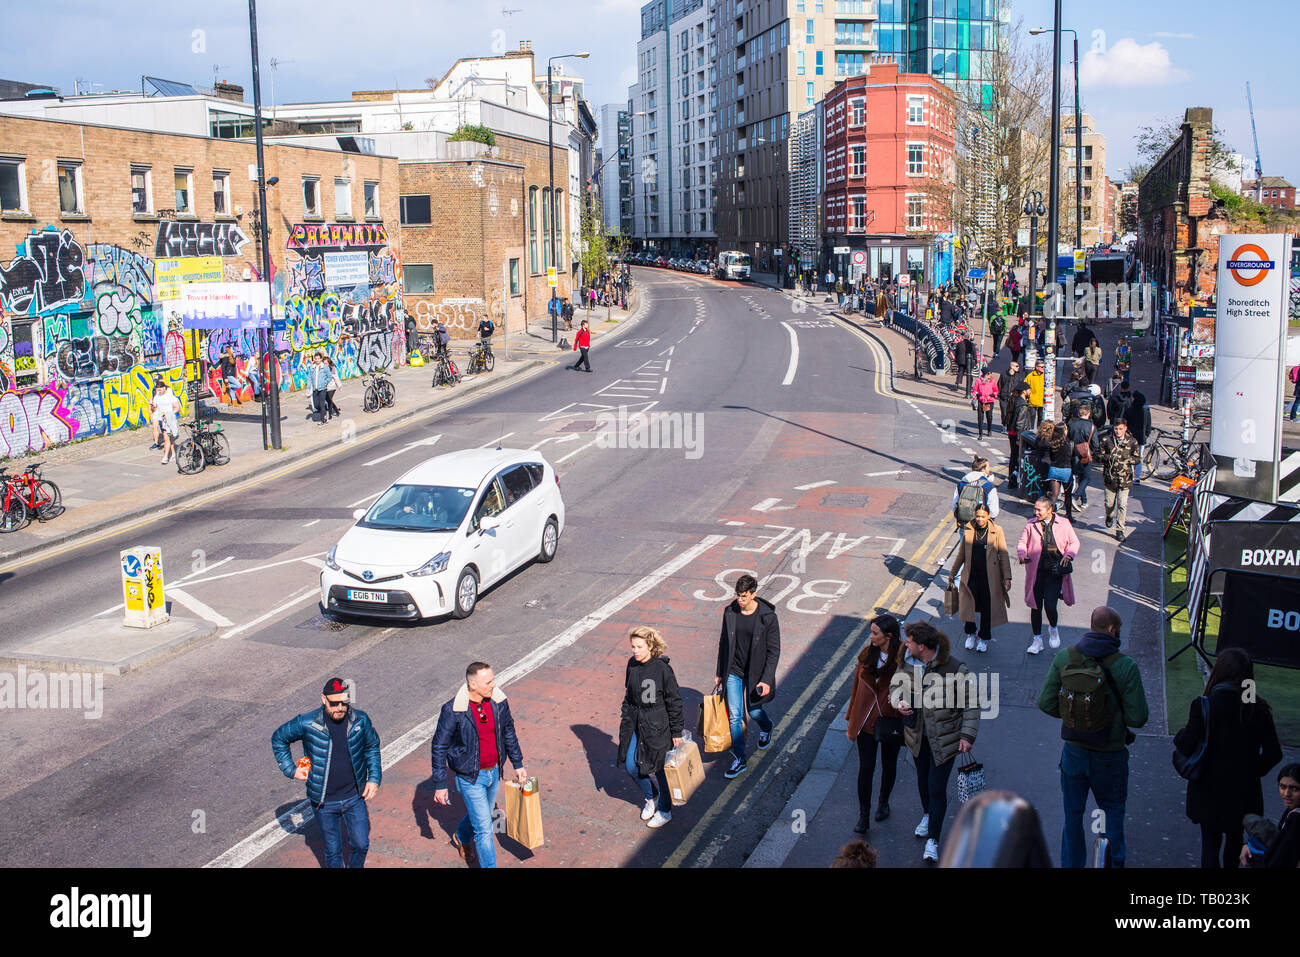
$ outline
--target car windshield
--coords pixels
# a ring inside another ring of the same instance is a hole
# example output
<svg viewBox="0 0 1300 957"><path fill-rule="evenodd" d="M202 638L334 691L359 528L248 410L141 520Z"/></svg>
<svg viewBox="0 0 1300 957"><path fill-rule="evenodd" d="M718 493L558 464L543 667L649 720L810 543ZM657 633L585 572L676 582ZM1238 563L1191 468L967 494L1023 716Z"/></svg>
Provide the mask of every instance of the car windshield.
<svg viewBox="0 0 1300 957"><path fill-rule="evenodd" d="M747 267L751 265L751 260L749 256L741 254L743 255L737 257L736 261L738 265Z"/></svg>
<svg viewBox="0 0 1300 957"><path fill-rule="evenodd" d="M399 484L388 489L370 509L360 524L364 527L394 530L417 531L454 531L462 522L473 501L475 489Z"/></svg>

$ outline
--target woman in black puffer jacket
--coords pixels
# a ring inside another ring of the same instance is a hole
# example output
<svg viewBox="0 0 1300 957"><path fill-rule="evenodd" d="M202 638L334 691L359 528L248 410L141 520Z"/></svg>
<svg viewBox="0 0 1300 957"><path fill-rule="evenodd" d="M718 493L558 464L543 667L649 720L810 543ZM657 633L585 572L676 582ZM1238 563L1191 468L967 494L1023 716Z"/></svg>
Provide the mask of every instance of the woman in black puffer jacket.
<svg viewBox="0 0 1300 957"><path fill-rule="evenodd" d="M682 744L683 714L678 682L667 658L663 656L666 646L656 629L640 626L630 630L629 638L632 654L627 666L619 736L618 761L636 781L645 799L641 817L650 828L659 828L671 820L671 795L664 771L665 759L669 748Z"/></svg>

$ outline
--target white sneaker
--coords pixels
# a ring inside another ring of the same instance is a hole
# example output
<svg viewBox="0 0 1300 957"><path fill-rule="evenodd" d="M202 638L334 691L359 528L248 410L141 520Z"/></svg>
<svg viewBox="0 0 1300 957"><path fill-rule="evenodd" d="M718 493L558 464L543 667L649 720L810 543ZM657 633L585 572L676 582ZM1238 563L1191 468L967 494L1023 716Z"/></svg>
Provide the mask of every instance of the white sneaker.
<svg viewBox="0 0 1300 957"><path fill-rule="evenodd" d="M171 459L171 454L166 454L160 463L165 465L169 463Z"/></svg>
<svg viewBox="0 0 1300 957"><path fill-rule="evenodd" d="M1052 648L1060 648L1060 636L1056 626L1049 626L1048 645Z"/></svg>
<svg viewBox="0 0 1300 957"><path fill-rule="evenodd" d="M932 839L927 839L923 855L923 860L927 861L938 862L939 857L937 843Z"/></svg>
<svg viewBox="0 0 1300 957"><path fill-rule="evenodd" d="M982 639L977 642L976 647L976 651L980 653L987 652L988 648L988 642Z"/></svg>
<svg viewBox="0 0 1300 957"><path fill-rule="evenodd" d="M976 643L976 634L970 634L966 636L964 646L966 650L974 650Z"/></svg>
<svg viewBox="0 0 1300 957"><path fill-rule="evenodd" d="M666 812L656 811L647 823L648 827L653 829L658 828L663 826L671 821L671 812Z"/></svg>
<svg viewBox="0 0 1300 957"><path fill-rule="evenodd" d="M1043 649L1043 645L1041 637L1037 635L1034 635L1031 643L1027 650L1027 654L1038 655Z"/></svg>
<svg viewBox="0 0 1300 957"><path fill-rule="evenodd" d="M928 837L929 831L929 816L927 812L923 817L920 823L919 823L914 831L914 835L919 838Z"/></svg>
<svg viewBox="0 0 1300 957"><path fill-rule="evenodd" d="M640 816L643 821L648 821L655 815L657 808L657 801L653 798L646 799L646 801Z"/></svg>

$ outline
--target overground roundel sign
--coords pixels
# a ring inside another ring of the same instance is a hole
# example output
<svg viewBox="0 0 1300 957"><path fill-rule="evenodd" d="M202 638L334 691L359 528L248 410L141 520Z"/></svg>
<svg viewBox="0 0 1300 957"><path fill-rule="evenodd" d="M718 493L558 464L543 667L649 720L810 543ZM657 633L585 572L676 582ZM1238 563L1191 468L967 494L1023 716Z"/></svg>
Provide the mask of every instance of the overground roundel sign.
<svg viewBox="0 0 1300 957"><path fill-rule="evenodd" d="M1236 249L1227 265L1228 269L1239 284L1247 287L1256 285L1264 280L1275 265L1261 247L1252 243L1247 243ZM1257 259L1243 259L1246 254L1253 254ZM1253 273L1253 277L1247 278L1242 273Z"/></svg>

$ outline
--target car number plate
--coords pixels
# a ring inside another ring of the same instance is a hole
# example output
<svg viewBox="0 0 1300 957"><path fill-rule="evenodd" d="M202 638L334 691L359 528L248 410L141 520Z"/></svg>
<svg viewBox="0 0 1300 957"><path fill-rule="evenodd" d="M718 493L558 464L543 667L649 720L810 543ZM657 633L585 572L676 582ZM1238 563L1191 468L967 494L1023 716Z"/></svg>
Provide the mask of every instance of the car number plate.
<svg viewBox="0 0 1300 957"><path fill-rule="evenodd" d="M357 601L377 603L387 603L387 593L383 592L377 592L349 589L347 593L347 599L351 601Z"/></svg>

